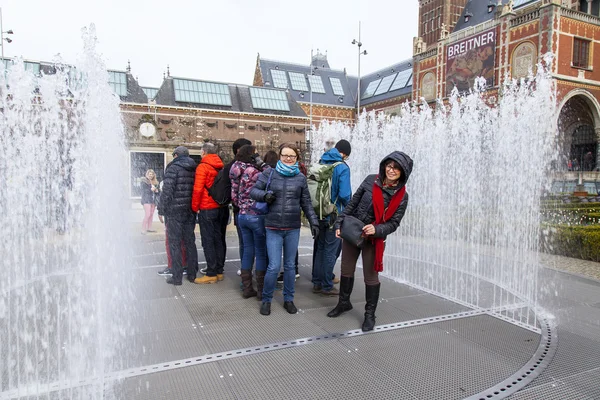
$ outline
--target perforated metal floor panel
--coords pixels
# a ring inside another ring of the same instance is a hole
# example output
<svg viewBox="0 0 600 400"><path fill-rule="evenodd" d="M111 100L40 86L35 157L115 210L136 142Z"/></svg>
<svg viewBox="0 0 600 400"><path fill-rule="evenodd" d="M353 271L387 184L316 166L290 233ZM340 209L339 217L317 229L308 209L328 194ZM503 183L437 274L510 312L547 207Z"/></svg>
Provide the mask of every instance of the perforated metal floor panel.
<svg viewBox="0 0 600 400"><path fill-rule="evenodd" d="M337 319L325 316L338 299L312 294L310 278L311 255L300 257L300 277L297 281L295 301L300 313L291 316L284 310L281 290L276 291L270 316L259 315L259 301L241 298L240 279L236 274L239 264L236 238L230 237L224 281L211 285L196 285L186 281L179 287L168 285L156 273L164 261L164 243L158 241L140 245L138 258L131 271L137 282L135 311L131 316L131 324L138 328L127 340L128 356L115 355L115 370L106 372L105 398L155 400L280 398L287 399L372 399L422 399L503 398L512 391L498 385L514 379L545 350L538 362L542 366L527 379L518 379L520 391L511 395L512 399L600 399L600 284L545 270L541 284L546 289L539 304L554 314L547 332L557 333L560 340L546 343L542 325L542 335L506 322L481 310L475 310L386 279L382 280L381 300L376 311L378 330L364 335L360 330L364 309L364 286L359 270L351 300L355 308ZM81 398L85 390L85 383L80 387L50 393L46 399ZM552 359L546 349L558 345ZM308 238L302 238L304 246L309 247Z"/></svg>

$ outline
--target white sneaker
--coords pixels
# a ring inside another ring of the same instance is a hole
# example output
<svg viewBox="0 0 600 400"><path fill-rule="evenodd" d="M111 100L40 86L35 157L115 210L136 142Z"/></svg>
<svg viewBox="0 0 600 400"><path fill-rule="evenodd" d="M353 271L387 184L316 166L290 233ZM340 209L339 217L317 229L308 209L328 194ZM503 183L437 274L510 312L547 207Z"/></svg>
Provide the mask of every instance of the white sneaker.
<svg viewBox="0 0 600 400"><path fill-rule="evenodd" d="M237 275L240 276L241 276L241 269L238 269L237 271Z"/></svg>

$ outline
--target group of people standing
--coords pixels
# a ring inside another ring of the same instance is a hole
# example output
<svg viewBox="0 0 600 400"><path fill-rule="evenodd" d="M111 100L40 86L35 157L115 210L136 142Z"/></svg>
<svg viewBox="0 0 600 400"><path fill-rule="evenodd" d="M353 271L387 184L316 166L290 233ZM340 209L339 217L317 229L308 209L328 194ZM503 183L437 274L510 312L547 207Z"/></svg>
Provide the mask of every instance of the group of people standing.
<svg viewBox="0 0 600 400"><path fill-rule="evenodd" d="M233 144L234 160L225 165L218 155L216 146L206 142L202 148L200 165L191 160L188 149L180 145L173 153L174 159L166 168L158 209L159 216L164 216L169 251L173 264L167 283L181 286L185 268L188 281L198 284L212 284L222 280L226 253L225 234L229 219L229 198L231 202L240 245L242 297L247 298L255 297L261 302L260 314L269 316L278 275L283 265L283 306L290 315L298 312L294 299L298 249L303 214L309 224L314 243L312 280L314 293L340 297L337 306L328 313L328 317L336 317L353 308L350 302L357 259L362 254L366 291L364 331L373 330L380 286L378 275L383 269L384 242L386 237L397 229L407 207L408 196L405 192L405 184L412 170L412 159L402 152L394 152L381 161L379 173L367 176L355 194L351 194L350 169L345 162L351 154L351 144L341 139L323 155L318 165L307 170L301 162L301 151L293 144L286 143L260 157L248 139L239 139ZM309 180L327 171L327 213L315 196L314 189L309 190ZM349 216L362 222L359 234L365 239L359 246L344 239L344 219ZM207 266L201 271L205 276L198 277L198 260L194 231L196 220L200 227L201 240ZM341 249L342 269L339 291L335 288L333 270ZM147 173L146 179L154 185Z"/></svg>

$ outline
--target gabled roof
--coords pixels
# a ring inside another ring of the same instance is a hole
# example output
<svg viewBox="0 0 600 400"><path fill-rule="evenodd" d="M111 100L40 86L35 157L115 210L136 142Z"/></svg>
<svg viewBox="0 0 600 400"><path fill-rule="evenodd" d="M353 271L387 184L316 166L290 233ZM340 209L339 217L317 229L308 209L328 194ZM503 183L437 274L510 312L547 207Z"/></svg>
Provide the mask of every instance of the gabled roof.
<svg viewBox="0 0 600 400"><path fill-rule="evenodd" d="M265 114L300 117L306 117L306 114L298 104L287 91L279 89L262 87L256 88L271 91L283 94L283 98L287 99L289 111L285 110L260 109L254 107L250 91L252 86L243 85L219 82L213 82L174 77L167 77L159 89L154 100L157 105L175 106L191 108L198 108L237 112ZM207 104L185 101L178 101L175 89L175 80L216 85L220 87L226 87L227 93L221 95L228 99L230 104L225 105L225 101L220 104Z"/></svg>
<svg viewBox="0 0 600 400"><path fill-rule="evenodd" d="M412 59L408 59L367 75L361 78L361 107L377 102L405 95L411 93L412 89L412 74L413 68L412 63ZM365 99L365 92L370 91Z"/></svg>
<svg viewBox="0 0 600 400"><path fill-rule="evenodd" d="M345 71L330 69L326 59L320 59L314 58L313 62L316 68L312 74L321 78L325 93L319 93L312 90L312 102L316 104L321 104L339 107L356 107L356 101L355 95L356 91L356 79L353 86ZM307 88L311 87L308 82L307 76L311 74L311 66L267 59L259 58L258 61L262 78L262 84L266 87L275 87L271 70L276 70L284 72L285 79L287 83L288 90L291 96L296 102L309 103L310 99L310 90L298 90L293 87L289 72L296 73L303 75ZM332 80L340 83L343 95L334 93L332 85Z"/></svg>
<svg viewBox="0 0 600 400"><path fill-rule="evenodd" d="M148 97L142 88L137 81L129 71L109 70L107 71L121 74L125 74L126 79L127 91L127 95L119 95L120 99L124 102L135 103L148 103Z"/></svg>
<svg viewBox="0 0 600 400"><path fill-rule="evenodd" d="M456 24L453 30L454 33L466 28L475 26L487 21L494 19L496 12L496 7L490 12L488 12L488 6L489 2L484 0L468 0L461 15ZM535 0L517 0L514 7L530 2ZM502 5L506 5L510 0L502 0ZM465 16L469 13L469 18L468 22L465 22ZM497 1L493 0L493 4L496 5Z"/></svg>

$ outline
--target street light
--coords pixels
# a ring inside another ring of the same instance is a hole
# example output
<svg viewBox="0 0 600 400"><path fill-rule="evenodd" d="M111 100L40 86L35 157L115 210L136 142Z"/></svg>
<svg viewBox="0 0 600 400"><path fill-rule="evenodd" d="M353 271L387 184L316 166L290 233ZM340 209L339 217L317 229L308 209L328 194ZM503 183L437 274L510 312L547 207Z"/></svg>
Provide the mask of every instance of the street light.
<svg viewBox="0 0 600 400"><path fill-rule="evenodd" d="M309 129L308 133L309 133L308 141L312 147L312 121L313 113L312 108L313 110L312 89L312 83L310 80L309 75L306 75L306 79L308 80L309 94ZM314 58L312 48L311 51L310 75L311 76L315 75L315 71L319 68L313 64Z"/></svg>
<svg viewBox="0 0 600 400"><path fill-rule="evenodd" d="M361 24L359 20L359 28L358 41L355 39L353 39L352 44L358 46L358 76L357 99L357 119L360 114L360 65L361 55L366 55L368 54L366 50L362 51L361 50L362 45L361 38Z"/></svg>
<svg viewBox="0 0 600 400"><path fill-rule="evenodd" d="M0 39L1 55L3 62L4 60L4 41L8 42L6 43L11 43L12 39L8 38L4 38L4 34L11 35L13 34L13 30L3 31L2 20L2 10L0 7Z"/></svg>

